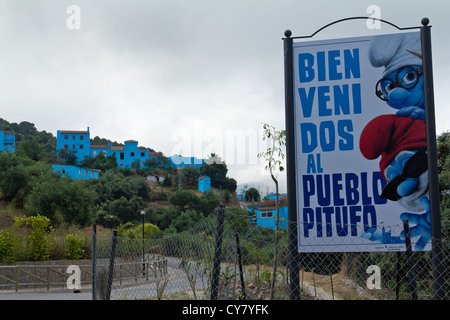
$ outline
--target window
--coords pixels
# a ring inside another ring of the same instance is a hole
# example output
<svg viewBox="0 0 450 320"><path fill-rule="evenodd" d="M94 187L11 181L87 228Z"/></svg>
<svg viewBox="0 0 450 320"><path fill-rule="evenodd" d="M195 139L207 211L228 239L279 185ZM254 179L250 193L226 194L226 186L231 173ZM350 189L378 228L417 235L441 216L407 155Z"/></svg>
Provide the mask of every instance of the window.
<svg viewBox="0 0 450 320"><path fill-rule="evenodd" d="M122 162L124 161L120 162L120 166L124 166L124 162Z"/></svg>
<svg viewBox="0 0 450 320"><path fill-rule="evenodd" d="M98 152L94 150L93 153L93 157L96 157L97 153Z"/></svg>
<svg viewBox="0 0 450 320"><path fill-rule="evenodd" d="M134 152L131 152L130 155L132 157L134 157L135 153L134 155Z"/></svg>
<svg viewBox="0 0 450 320"><path fill-rule="evenodd" d="M72 149L75 149L75 145L74 146L73 144Z"/></svg>
<svg viewBox="0 0 450 320"><path fill-rule="evenodd" d="M124 160L124 154L122 151L120 154L120 160Z"/></svg>
<svg viewBox="0 0 450 320"><path fill-rule="evenodd" d="M65 135L64 138L66 141L68 139L68 135Z"/></svg>
<svg viewBox="0 0 450 320"><path fill-rule="evenodd" d="M80 149L83 149L85 147L82 145L80 145Z"/></svg>
<svg viewBox="0 0 450 320"><path fill-rule="evenodd" d="M84 136L80 136L80 140L84 140Z"/></svg>
<svg viewBox="0 0 450 320"><path fill-rule="evenodd" d="M272 217L273 213L272 214L272 210L267 210L268 209L264 210L261 210L261 217L264 218L268 218Z"/></svg>
<svg viewBox="0 0 450 320"><path fill-rule="evenodd" d="M82 175L82 169L79 169L79 175Z"/></svg>
<svg viewBox="0 0 450 320"><path fill-rule="evenodd" d="M75 140L76 136L74 134L73 136L73 140Z"/></svg>
<svg viewBox="0 0 450 320"><path fill-rule="evenodd" d="M67 144L63 146L65 147L63 148L68 149L68 145Z"/></svg>

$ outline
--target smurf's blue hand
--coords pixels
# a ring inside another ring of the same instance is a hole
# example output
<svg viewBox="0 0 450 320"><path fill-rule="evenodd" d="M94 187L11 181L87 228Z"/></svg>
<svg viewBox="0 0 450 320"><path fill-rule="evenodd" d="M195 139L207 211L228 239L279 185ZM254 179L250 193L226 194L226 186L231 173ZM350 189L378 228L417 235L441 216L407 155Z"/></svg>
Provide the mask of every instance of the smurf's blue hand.
<svg viewBox="0 0 450 320"><path fill-rule="evenodd" d="M409 106L411 107L406 107L402 108L396 112L396 115L405 117L409 116L414 119L420 119L425 120L425 110L419 107L415 106Z"/></svg>
<svg viewBox="0 0 450 320"><path fill-rule="evenodd" d="M406 178L397 188L397 192L400 196L404 197L408 196L414 192L419 183L419 178Z"/></svg>
<svg viewBox="0 0 450 320"><path fill-rule="evenodd" d="M423 197L420 201L421 205L427 212L421 214L409 213L405 212L400 215L400 220L408 220L409 224L414 224L416 225L410 228L410 234L411 238L419 237L415 245L415 249L419 251L424 249L426 245L431 239L430 211L429 199L427 197ZM402 239L406 238L403 230L401 234Z"/></svg>

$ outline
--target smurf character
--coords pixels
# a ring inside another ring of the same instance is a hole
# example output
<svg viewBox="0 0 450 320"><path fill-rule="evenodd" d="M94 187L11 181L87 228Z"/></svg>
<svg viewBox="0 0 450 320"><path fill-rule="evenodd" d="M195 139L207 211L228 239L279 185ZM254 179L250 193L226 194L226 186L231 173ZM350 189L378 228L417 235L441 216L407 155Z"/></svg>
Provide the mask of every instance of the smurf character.
<svg viewBox="0 0 450 320"><path fill-rule="evenodd" d="M394 109L398 110L396 114L382 115L370 121L361 134L360 141L360 150L364 157L372 160L382 156L379 164L381 172L387 183L381 196L390 200L399 202L401 206L409 211L400 215L400 220L407 220L417 225L411 229L411 237L420 236L415 246L417 250L422 250L431 238L428 192L428 178L426 148L426 137L422 67L419 35L414 33L407 33L381 36L372 41L369 51L369 60L374 67L385 67L383 78L376 83L376 95Z"/></svg>
<svg viewBox="0 0 450 320"><path fill-rule="evenodd" d="M413 119L410 117L399 117L395 115L382 115L369 122L362 132L360 138L360 150L364 157L371 160L381 157L379 164L380 171L385 180L388 182L383 191L381 196L393 201L397 201L406 209L413 212L420 212L424 210L420 202L421 198L427 196L428 192L428 179L426 149L426 138L425 123L420 119Z"/></svg>
<svg viewBox="0 0 450 320"><path fill-rule="evenodd" d="M410 116L415 119L418 118L425 120L424 105L423 82L422 68L421 43L418 33L404 33L379 36L372 41L369 48L369 61L375 67L385 67L383 78L378 81L376 85L376 95L397 111L397 116Z"/></svg>

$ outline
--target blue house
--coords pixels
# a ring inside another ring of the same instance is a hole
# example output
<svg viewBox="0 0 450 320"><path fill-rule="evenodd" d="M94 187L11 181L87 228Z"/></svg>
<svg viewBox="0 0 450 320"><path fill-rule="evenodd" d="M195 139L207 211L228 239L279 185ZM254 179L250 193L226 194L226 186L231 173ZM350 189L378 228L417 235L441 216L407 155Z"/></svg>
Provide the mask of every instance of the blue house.
<svg viewBox="0 0 450 320"><path fill-rule="evenodd" d="M15 133L12 131L1 131L0 129L0 152L13 152L15 149Z"/></svg>
<svg viewBox="0 0 450 320"><path fill-rule="evenodd" d="M72 154L76 155L76 163L78 164L83 162L86 157L87 159L90 155L90 136L89 127L86 131L57 130L56 154L58 154L59 150L65 148Z"/></svg>
<svg viewBox="0 0 450 320"><path fill-rule="evenodd" d="M90 145L90 132L88 127L86 131L58 130L57 133L56 155L61 149L66 148L72 154L76 155L76 164L81 164L87 158L94 158L101 153L105 156L115 156L119 168L128 168L137 165L140 167L146 167L145 162L150 159L154 158L158 159L156 153L150 151L150 149L138 147L138 141L132 140L125 141L124 146L113 146L111 142L106 145ZM176 155L169 157L170 166L177 169L181 169L187 166L200 168L204 164L205 160L194 157L186 157ZM2 141L0 135L0 143Z"/></svg>
<svg viewBox="0 0 450 320"><path fill-rule="evenodd" d="M267 197L269 199L276 199L276 193L274 192L271 193L266 195L265 197ZM279 193L279 198L284 197L288 196L287 195L287 193Z"/></svg>
<svg viewBox="0 0 450 320"><path fill-rule="evenodd" d="M71 153L76 156L76 163L79 164L83 162L86 158L94 158L101 153L105 156L110 156L115 155L117 162L119 168L126 168L138 163L140 167L143 167L146 160L151 158L150 150L148 149L138 147L138 141L132 140L126 140L124 146L113 146L111 142L106 145L90 145L90 132L88 127L86 131L57 130L57 154L60 149L65 148Z"/></svg>
<svg viewBox="0 0 450 320"><path fill-rule="evenodd" d="M251 223L259 227L271 228L275 230L276 226L276 218L277 214L276 205L276 199L270 199L253 204L250 206L248 206L249 211L252 215ZM279 197L279 229L288 229L288 214L287 197Z"/></svg>
<svg viewBox="0 0 450 320"><path fill-rule="evenodd" d="M199 159L195 157L184 157L180 155L172 155L169 159L170 163L172 167L177 169L181 169L185 167L195 167L199 168L206 162L202 159Z"/></svg>
<svg viewBox="0 0 450 320"><path fill-rule="evenodd" d="M211 180L209 176L201 176L198 180L198 190L199 192L203 192L207 191L211 189Z"/></svg>
<svg viewBox="0 0 450 320"><path fill-rule="evenodd" d="M245 201L245 198L246 190L242 190L242 192L237 194L238 200L241 201Z"/></svg>
<svg viewBox="0 0 450 320"><path fill-rule="evenodd" d="M132 167L133 164L139 164L140 167L145 167L144 163L149 159L155 156L150 154L150 149L146 149L138 147L138 141L132 140L126 140L124 146L113 146L112 143L108 143L108 145L91 145L90 148L91 152L90 157L94 158L101 153L105 156L115 156L117 161L118 167L123 168Z"/></svg>
<svg viewBox="0 0 450 320"><path fill-rule="evenodd" d="M80 180L98 179L100 170L92 169L86 169L71 165L52 165L52 170L57 173L58 173L62 176L67 176L73 178L71 179Z"/></svg>

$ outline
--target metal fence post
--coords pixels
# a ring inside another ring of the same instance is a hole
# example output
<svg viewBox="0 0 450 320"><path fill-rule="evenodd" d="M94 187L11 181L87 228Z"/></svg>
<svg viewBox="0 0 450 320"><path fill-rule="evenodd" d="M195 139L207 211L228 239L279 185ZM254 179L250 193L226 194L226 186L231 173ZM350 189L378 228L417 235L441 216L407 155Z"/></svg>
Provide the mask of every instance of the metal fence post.
<svg viewBox="0 0 450 320"><path fill-rule="evenodd" d="M113 234L110 252L109 270L107 280L106 296L106 300L110 300L112 284L113 280L114 264L116 248L117 238L117 231L115 230L114 229Z"/></svg>
<svg viewBox="0 0 450 320"><path fill-rule="evenodd" d="M414 260L411 242L409 223L407 220L403 220L404 229L405 237L406 251L408 274L408 285L407 283L408 290L411 295L412 300L416 300L418 299L417 294L417 287L414 266L415 265Z"/></svg>
<svg viewBox="0 0 450 320"><path fill-rule="evenodd" d="M244 300L246 296L245 291L244 274L243 273L242 258L240 244L239 234L237 231L235 235L236 239L236 245L238 262L240 278L241 285L242 289L242 293L244 298Z"/></svg>
<svg viewBox="0 0 450 320"><path fill-rule="evenodd" d="M221 205L218 211L218 218L217 233L215 247L215 252L213 266L211 293L210 300L217 300L218 296L219 277L220 273L220 267L222 251L222 243L224 224L225 206Z"/></svg>
<svg viewBox="0 0 450 320"><path fill-rule="evenodd" d="M92 300L96 300L96 273L96 266L97 252L96 233L96 224L94 223L92 227Z"/></svg>

